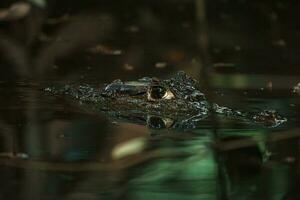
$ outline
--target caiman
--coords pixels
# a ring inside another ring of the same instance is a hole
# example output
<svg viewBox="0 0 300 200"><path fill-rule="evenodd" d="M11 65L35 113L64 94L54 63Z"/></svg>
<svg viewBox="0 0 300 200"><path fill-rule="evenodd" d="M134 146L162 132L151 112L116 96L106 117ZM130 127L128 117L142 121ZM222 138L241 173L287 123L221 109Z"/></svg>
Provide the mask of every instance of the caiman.
<svg viewBox="0 0 300 200"><path fill-rule="evenodd" d="M117 121L131 121L135 123L147 123L152 128L166 128L193 129L199 127L202 121L213 113L217 116L221 115L230 118L268 127L277 127L288 120L281 116L274 110L262 110L258 112L248 112L236 110L221 106L215 103L209 103L200 89L199 83L184 72L180 70L175 76L168 79L162 80L155 78L144 77L135 81L126 81L116 80L100 88L96 88L89 85L66 85L60 88L54 87L45 88L46 91L56 94L61 94L70 96L78 100L82 103L91 105L98 110L103 112L109 117Z"/></svg>

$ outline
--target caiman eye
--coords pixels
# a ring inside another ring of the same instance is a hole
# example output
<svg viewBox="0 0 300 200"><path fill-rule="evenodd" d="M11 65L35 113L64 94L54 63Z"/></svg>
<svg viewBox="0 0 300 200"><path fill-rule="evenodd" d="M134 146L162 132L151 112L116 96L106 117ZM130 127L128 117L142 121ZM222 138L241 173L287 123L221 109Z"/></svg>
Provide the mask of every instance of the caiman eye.
<svg viewBox="0 0 300 200"><path fill-rule="evenodd" d="M173 93L169 90L162 86L153 86L149 89L148 94L148 100L155 100L166 99L170 99L174 98L174 97Z"/></svg>

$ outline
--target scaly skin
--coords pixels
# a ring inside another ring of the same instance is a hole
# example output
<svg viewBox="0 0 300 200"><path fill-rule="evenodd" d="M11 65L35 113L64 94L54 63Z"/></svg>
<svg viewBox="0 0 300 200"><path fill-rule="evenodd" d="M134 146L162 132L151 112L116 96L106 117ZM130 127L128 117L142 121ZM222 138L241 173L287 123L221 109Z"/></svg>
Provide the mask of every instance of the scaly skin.
<svg viewBox="0 0 300 200"><path fill-rule="evenodd" d="M82 102L92 105L99 110L104 112L114 118L132 121L142 120L148 123L152 121L156 121L158 125L149 126L156 128L177 128L190 129L199 127L199 122L208 116L211 112L228 117L263 125L269 127L275 127L287 121L286 119L280 116L274 111L265 110L257 113L244 112L220 106L214 103L209 104L205 98L205 95L201 92L197 81L181 71L171 78L164 80L160 80L156 78L150 78L146 77L133 82L124 82L117 80L99 89L90 87L89 85L79 86L73 86L67 85L60 89L52 88L44 89L55 94L61 94L68 95Z"/></svg>

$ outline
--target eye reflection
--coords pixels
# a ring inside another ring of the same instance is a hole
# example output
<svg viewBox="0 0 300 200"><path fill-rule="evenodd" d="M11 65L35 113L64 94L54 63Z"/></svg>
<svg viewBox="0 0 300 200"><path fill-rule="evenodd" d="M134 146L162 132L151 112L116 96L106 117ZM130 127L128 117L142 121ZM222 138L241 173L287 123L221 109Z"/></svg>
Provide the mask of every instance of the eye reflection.
<svg viewBox="0 0 300 200"><path fill-rule="evenodd" d="M152 100L153 101L163 99L170 99L174 98L174 96L172 92L166 88L162 86L156 85L157 86L152 86L148 91L148 100Z"/></svg>
<svg viewBox="0 0 300 200"><path fill-rule="evenodd" d="M173 124L174 122L175 121L169 118L163 118L155 116L148 116L147 123L148 127L152 129L161 129L170 128Z"/></svg>

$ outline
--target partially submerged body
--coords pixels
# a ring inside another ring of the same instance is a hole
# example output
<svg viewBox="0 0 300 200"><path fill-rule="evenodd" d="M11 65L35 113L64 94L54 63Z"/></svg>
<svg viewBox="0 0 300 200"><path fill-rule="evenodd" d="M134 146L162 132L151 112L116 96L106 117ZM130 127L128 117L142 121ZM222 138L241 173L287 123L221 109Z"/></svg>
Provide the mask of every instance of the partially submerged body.
<svg viewBox="0 0 300 200"><path fill-rule="evenodd" d="M275 127L287 121L286 118L281 117L274 110L265 110L255 113L236 110L220 106L214 103L210 103L206 100L205 95L201 92L197 81L181 71L171 78L163 80L145 77L136 81L132 81L124 82L118 79L102 88L94 88L88 85L75 86L67 85L59 89L53 88L46 88L46 90L56 94L62 94L70 96L80 101L91 105L101 111L105 112L111 117L119 119L128 120L134 122L143 121L154 128L175 128L190 129L198 127L201 121L213 113L235 119L270 127Z"/></svg>

